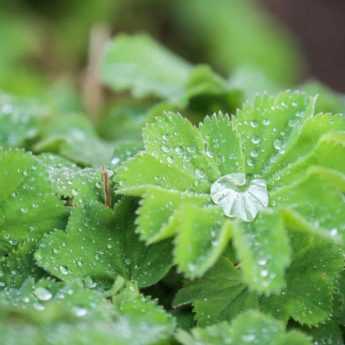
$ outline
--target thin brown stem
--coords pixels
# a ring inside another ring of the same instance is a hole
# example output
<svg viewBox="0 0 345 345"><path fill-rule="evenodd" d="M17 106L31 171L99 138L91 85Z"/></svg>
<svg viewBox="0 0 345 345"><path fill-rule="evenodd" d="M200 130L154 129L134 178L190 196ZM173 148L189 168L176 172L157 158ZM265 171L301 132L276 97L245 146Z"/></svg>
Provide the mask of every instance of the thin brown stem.
<svg viewBox="0 0 345 345"><path fill-rule="evenodd" d="M106 170L104 166L101 169L101 173L103 185L104 201L105 207L110 208L111 208L112 204L111 187L110 183L109 176L107 169Z"/></svg>

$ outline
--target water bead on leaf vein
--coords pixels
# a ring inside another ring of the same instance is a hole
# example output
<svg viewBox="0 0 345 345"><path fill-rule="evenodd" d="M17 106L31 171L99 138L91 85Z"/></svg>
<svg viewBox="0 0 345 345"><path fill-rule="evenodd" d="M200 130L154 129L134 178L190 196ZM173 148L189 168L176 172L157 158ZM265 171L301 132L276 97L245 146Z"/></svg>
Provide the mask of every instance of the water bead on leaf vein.
<svg viewBox="0 0 345 345"><path fill-rule="evenodd" d="M214 203L222 208L226 217L237 218L249 223L254 220L260 211L268 207L269 199L266 182L262 179L258 178L248 179L244 173L232 173L221 177L214 182L211 187L211 198Z"/></svg>

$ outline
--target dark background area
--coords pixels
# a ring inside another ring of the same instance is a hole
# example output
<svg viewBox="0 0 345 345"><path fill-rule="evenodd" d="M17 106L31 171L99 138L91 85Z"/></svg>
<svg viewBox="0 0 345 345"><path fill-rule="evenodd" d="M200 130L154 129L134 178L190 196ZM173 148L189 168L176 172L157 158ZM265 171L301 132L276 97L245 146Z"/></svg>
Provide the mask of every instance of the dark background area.
<svg viewBox="0 0 345 345"><path fill-rule="evenodd" d="M95 23L110 23L111 35L121 31L130 33L140 31L148 32L177 53L193 63L207 62L225 74L234 66L224 66L228 52L222 52L223 61L217 61L210 53L216 36L214 31L208 38L209 45L205 45L193 35L193 22L195 18L191 14L183 15L183 9L178 13L177 8L189 7L187 0L166 1L154 0L86 0L82 1L74 0L49 1L41 0L0 0L0 16L5 13L4 17L11 13L12 17L10 21L29 15L30 19L34 18L34 30L40 34L41 38L31 51L30 64L34 67L38 66L44 70L44 75L55 77L82 69L87 63L90 32ZM300 80L315 78L327 84L338 91L345 92L345 0L256 0L257 3L273 15L273 21L279 22L291 33L297 44L304 61L298 75ZM279 69L288 76L290 72L287 63L283 69L280 62ZM25 44L34 40L29 35L21 38ZM217 43L218 47L224 44L225 40L223 36ZM205 2L204 7L211 6L212 2ZM229 4L236 4L236 0L229 0ZM245 56L245 48L238 60ZM224 3L228 0L223 0L214 4ZM265 57L259 56L265 63ZM271 60L266 63L274 65ZM230 15L229 22L234 19ZM287 52L293 50L287 47ZM216 19L213 25L217 25ZM0 51L2 46L0 41Z"/></svg>
<svg viewBox="0 0 345 345"><path fill-rule="evenodd" d="M308 76L315 76L322 81L339 91L345 92L345 0L260 0L266 8L274 14L295 36L301 45L302 51L306 61L305 74Z"/></svg>

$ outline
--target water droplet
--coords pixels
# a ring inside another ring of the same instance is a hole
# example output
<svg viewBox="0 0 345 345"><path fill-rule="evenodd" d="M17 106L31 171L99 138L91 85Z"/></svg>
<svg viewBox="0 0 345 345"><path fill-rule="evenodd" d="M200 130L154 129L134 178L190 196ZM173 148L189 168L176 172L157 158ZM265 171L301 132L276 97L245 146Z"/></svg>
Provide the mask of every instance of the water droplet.
<svg viewBox="0 0 345 345"><path fill-rule="evenodd" d="M60 265L59 270L61 273L61 274L66 275L68 274L68 270L65 266L61 266Z"/></svg>
<svg viewBox="0 0 345 345"><path fill-rule="evenodd" d="M52 298L52 294L48 289L41 287L39 287L34 290L35 297L36 296L39 300L43 301L47 301L51 299Z"/></svg>
<svg viewBox="0 0 345 345"><path fill-rule="evenodd" d="M211 198L216 205L220 206L223 210L225 215L232 218L238 218L247 222L253 221L260 211L268 207L269 199L266 182L262 179L256 178L247 182L246 175L243 173L231 173L220 178L211 185Z"/></svg>
<svg viewBox="0 0 345 345"><path fill-rule="evenodd" d="M253 158L257 158L258 156L258 151L257 150L253 150L250 152L250 156Z"/></svg>
<svg viewBox="0 0 345 345"><path fill-rule="evenodd" d="M114 166L117 165L120 161L121 160L117 157L115 157L111 160L111 164Z"/></svg>
<svg viewBox="0 0 345 345"><path fill-rule="evenodd" d="M282 151L283 149L283 142L281 140L277 139L275 140L274 140L273 144L274 148L278 151Z"/></svg>
<svg viewBox="0 0 345 345"><path fill-rule="evenodd" d="M266 277L268 277L269 273L267 270L262 270L260 273L261 276L265 278Z"/></svg>
<svg viewBox="0 0 345 345"><path fill-rule="evenodd" d="M87 315L88 312L87 309L80 307L74 307L73 310L74 314L78 317L82 317Z"/></svg>
<svg viewBox="0 0 345 345"><path fill-rule="evenodd" d="M269 126L270 124L270 120L268 119L264 119L263 122L262 122L265 127Z"/></svg>
<svg viewBox="0 0 345 345"><path fill-rule="evenodd" d="M258 145L261 141L259 137L255 136L253 137L252 137L251 141L254 145Z"/></svg>
<svg viewBox="0 0 345 345"><path fill-rule="evenodd" d="M338 235L338 230L335 228L334 228L330 230L329 233L331 237L337 237Z"/></svg>
<svg viewBox="0 0 345 345"><path fill-rule="evenodd" d="M169 149L167 146L162 146L161 148L162 152L167 153L169 153L170 150Z"/></svg>

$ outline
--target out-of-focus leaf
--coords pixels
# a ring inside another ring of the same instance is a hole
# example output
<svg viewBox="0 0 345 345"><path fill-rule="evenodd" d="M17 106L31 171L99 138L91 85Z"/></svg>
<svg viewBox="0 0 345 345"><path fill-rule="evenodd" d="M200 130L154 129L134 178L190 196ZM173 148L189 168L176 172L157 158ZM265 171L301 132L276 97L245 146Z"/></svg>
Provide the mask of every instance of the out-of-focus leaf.
<svg viewBox="0 0 345 345"><path fill-rule="evenodd" d="M44 238L41 242L40 247L35 256L40 266L44 268L56 277L66 281L77 278L85 278L89 277L101 281L112 281L119 275L129 280L135 281L142 287L152 285L161 279L171 267L170 243L165 242L149 247L139 240L134 231L134 224L132 215L135 211L136 204L130 200L122 200L116 205L114 210L106 208L100 203L92 202L72 211L66 231L56 230ZM168 253L162 259L161 252Z"/></svg>
<svg viewBox="0 0 345 345"><path fill-rule="evenodd" d="M191 68L189 64L173 54L158 44L148 36L142 35L132 36L120 35L113 42L109 44L106 50L102 67L102 80L116 91L131 90L134 96L140 97L147 96L157 96L175 101L179 99L183 96L185 82L186 82Z"/></svg>

